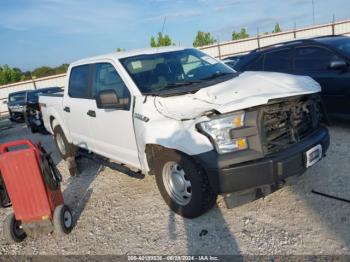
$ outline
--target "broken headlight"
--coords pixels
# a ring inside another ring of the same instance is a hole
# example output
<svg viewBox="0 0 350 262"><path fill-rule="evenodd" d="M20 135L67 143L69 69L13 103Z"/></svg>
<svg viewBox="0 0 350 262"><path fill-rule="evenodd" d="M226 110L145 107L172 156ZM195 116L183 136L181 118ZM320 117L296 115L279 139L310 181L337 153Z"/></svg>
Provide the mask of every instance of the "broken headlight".
<svg viewBox="0 0 350 262"><path fill-rule="evenodd" d="M247 141L245 137L232 139L230 132L233 129L240 128L244 126L244 122L245 112L238 112L233 114L229 115L222 116L217 118L214 118L210 120L199 124L199 129L206 134L210 138L214 145L218 153L221 154L247 149L248 145L247 146Z"/></svg>

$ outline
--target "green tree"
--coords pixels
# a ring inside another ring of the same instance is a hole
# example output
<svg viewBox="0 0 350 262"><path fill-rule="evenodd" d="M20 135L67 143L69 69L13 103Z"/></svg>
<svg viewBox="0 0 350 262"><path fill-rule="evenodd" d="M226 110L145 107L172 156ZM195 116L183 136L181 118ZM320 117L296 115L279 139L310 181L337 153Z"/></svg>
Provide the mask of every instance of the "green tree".
<svg viewBox="0 0 350 262"><path fill-rule="evenodd" d="M118 47L116 50L116 52L121 52L125 50L123 49Z"/></svg>
<svg viewBox="0 0 350 262"><path fill-rule="evenodd" d="M63 64L59 66L54 68L55 74L62 74L67 72L69 65L70 64Z"/></svg>
<svg viewBox="0 0 350 262"><path fill-rule="evenodd" d="M276 23L276 24L273 31L271 32L274 33L282 32L282 28L281 30L279 23Z"/></svg>
<svg viewBox="0 0 350 262"><path fill-rule="evenodd" d="M23 78L25 78L21 70L17 68L11 68L7 65L3 65L5 66L0 66L0 85L3 85L12 83L20 81L25 79Z"/></svg>
<svg viewBox="0 0 350 262"><path fill-rule="evenodd" d="M50 76L55 74L55 70L52 68L47 66L44 66L37 68L33 70L32 75L37 77L38 78L43 77Z"/></svg>
<svg viewBox="0 0 350 262"><path fill-rule="evenodd" d="M236 33L238 32L233 31L232 36L232 40L235 40L247 38L249 37L249 34L247 33L246 28L242 28L241 27L240 32Z"/></svg>
<svg viewBox="0 0 350 262"><path fill-rule="evenodd" d="M210 45L216 43L216 39L215 38L211 36L210 32L208 32L198 31L194 41L193 44L194 47L199 47L207 45Z"/></svg>
<svg viewBox="0 0 350 262"><path fill-rule="evenodd" d="M157 42L154 36L151 37L150 44L151 47L157 47L168 46L172 45L172 43L171 39L169 35L164 35L160 32L158 32L158 35Z"/></svg>

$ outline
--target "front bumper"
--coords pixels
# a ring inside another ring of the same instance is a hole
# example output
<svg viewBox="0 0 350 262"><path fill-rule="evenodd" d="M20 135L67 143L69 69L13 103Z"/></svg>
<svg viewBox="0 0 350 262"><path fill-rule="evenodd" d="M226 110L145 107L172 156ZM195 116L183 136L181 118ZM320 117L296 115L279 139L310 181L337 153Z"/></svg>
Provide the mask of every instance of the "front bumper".
<svg viewBox="0 0 350 262"><path fill-rule="evenodd" d="M327 128L319 128L300 142L278 152L259 159L240 163L237 163L235 153L224 155L219 155L214 151L208 152L194 156L197 162L203 166L209 178L212 188L218 193L229 193L275 183L287 177L304 173L306 169L305 158L305 151L321 143L324 155L328 148L330 140Z"/></svg>

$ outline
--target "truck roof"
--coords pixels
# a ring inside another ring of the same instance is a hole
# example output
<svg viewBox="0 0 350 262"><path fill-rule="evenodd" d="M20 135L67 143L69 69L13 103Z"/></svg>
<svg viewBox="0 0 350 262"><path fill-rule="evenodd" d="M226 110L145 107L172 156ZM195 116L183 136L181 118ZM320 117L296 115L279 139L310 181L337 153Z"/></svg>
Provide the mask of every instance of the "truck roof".
<svg viewBox="0 0 350 262"><path fill-rule="evenodd" d="M183 47L170 46L168 47L150 48L138 49L123 51L110 53L108 54L91 57L83 59L76 61L71 64L72 65L82 64L91 62L95 60L106 59L118 59L140 55L147 54L152 54L168 52L174 51L178 51L186 49L187 48Z"/></svg>

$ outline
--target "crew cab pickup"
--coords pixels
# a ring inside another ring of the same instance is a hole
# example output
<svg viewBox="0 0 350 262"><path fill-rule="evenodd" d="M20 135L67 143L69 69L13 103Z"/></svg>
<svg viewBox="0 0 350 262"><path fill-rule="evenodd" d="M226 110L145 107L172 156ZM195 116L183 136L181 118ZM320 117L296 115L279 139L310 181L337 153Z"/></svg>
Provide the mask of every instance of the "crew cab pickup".
<svg viewBox="0 0 350 262"><path fill-rule="evenodd" d="M73 157L78 147L96 154L155 176L157 185L163 198L172 210L185 217L194 218L204 213L214 205L217 195L246 190L276 183L290 176L300 174L324 157L329 145L329 133L322 123L322 104L319 97L320 85L309 77L263 72L247 72L239 74L221 62L195 49L189 48L168 47L122 52L81 60L71 64L68 70L66 87L63 94L45 95L39 97L45 128L53 134L56 145L63 158Z"/></svg>

